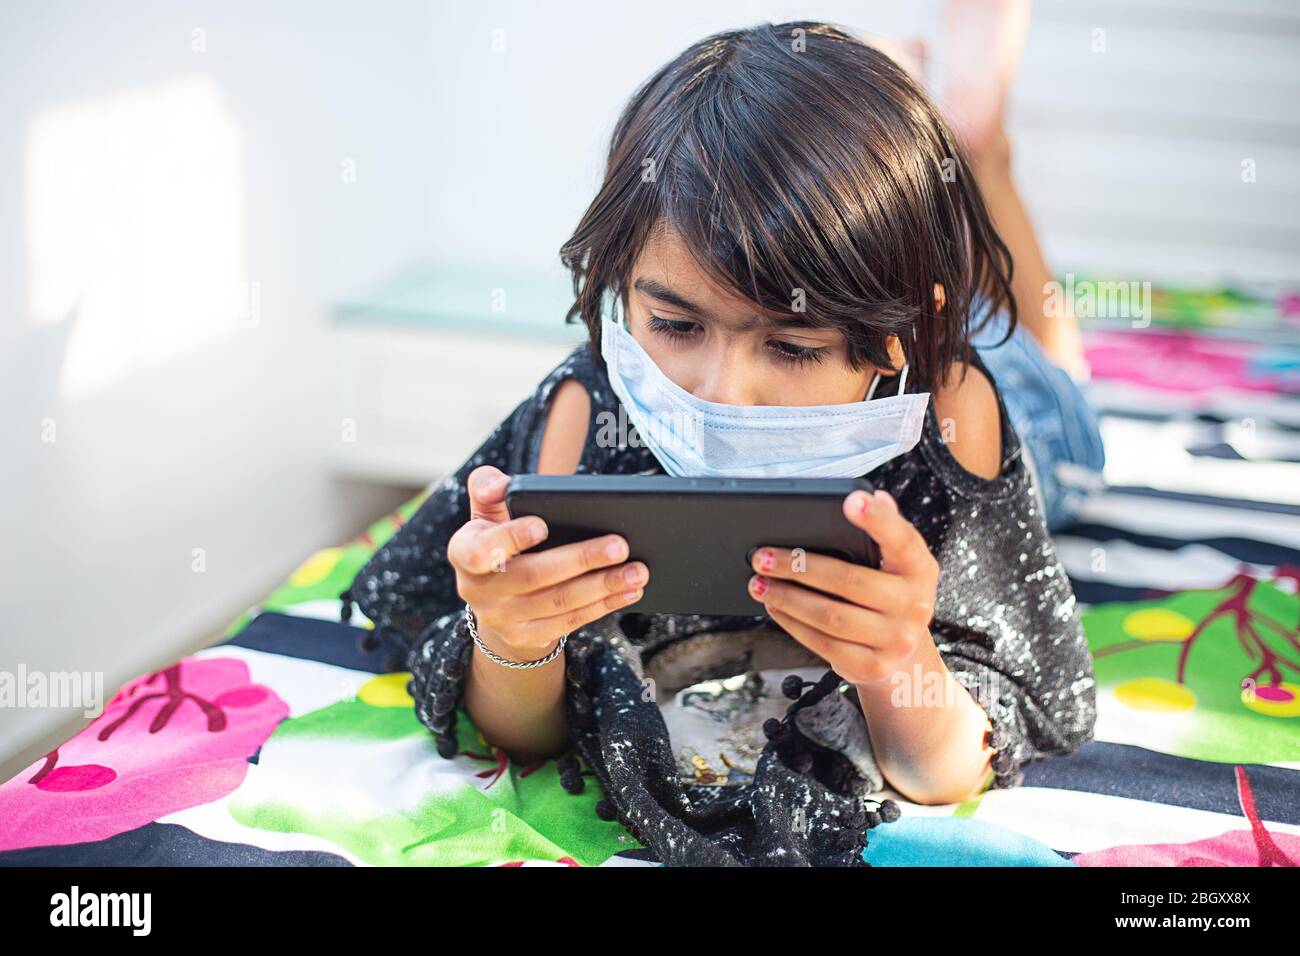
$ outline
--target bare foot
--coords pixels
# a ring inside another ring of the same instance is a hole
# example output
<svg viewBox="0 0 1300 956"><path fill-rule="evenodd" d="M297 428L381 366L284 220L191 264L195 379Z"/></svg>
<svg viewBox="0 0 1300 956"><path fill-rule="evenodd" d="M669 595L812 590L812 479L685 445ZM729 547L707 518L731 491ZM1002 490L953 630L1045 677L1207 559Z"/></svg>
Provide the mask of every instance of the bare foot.
<svg viewBox="0 0 1300 956"><path fill-rule="evenodd" d="M1002 128L1007 97L1017 69L1031 13L1031 0L948 0L943 15L943 55L945 88L940 99L945 116L960 141L975 162L981 163L988 151L1005 145Z"/></svg>
<svg viewBox="0 0 1300 956"><path fill-rule="evenodd" d="M867 44L875 47L888 56L909 73L916 81L924 86L926 82L927 52L924 38L918 37L895 39L882 36L864 35L860 38Z"/></svg>
<svg viewBox="0 0 1300 956"><path fill-rule="evenodd" d="M932 59L923 39L894 40L876 36L859 37L895 60L919 82L926 86L932 60L942 69L943 96L937 98L946 121L965 152L997 228L1010 249L1015 265L1012 284L1022 326L1034 337L1050 359L1080 381L1089 374L1078 323L1068 306L1063 313L1049 315L1043 306L1046 285L1053 278L1016 189L1011 167L1011 148L1003 123L1008 94L1018 66L1031 10L1031 0L948 0L944 8L942 47Z"/></svg>

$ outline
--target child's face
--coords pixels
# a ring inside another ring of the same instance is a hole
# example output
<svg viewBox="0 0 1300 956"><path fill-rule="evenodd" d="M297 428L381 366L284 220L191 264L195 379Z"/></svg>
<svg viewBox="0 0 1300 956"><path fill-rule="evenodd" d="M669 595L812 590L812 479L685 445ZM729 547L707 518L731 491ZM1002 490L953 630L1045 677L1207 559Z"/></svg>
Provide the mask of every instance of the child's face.
<svg viewBox="0 0 1300 956"><path fill-rule="evenodd" d="M672 382L704 401L740 405L820 405L862 401L876 370L868 366L855 370L849 366L847 343L839 331L800 325L793 319L768 317L756 311L753 304L719 287L696 265L686 247L673 235L664 233L648 241L633 269L627 305L630 332Z"/></svg>

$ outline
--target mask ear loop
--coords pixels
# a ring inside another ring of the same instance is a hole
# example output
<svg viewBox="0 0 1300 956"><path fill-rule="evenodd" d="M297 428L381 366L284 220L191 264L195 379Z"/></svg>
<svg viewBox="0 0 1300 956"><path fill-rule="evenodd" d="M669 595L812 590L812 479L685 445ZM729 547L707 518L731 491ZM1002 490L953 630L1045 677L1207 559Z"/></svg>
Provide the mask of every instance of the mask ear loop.
<svg viewBox="0 0 1300 956"><path fill-rule="evenodd" d="M900 373L900 381L898 390L896 394L900 396L905 393L909 367L909 363L905 360L903 367ZM877 371L867 392L864 400L868 401L872 399L880 380L883 376ZM915 330L913 330L912 335L913 341L915 338Z"/></svg>
<svg viewBox="0 0 1300 956"><path fill-rule="evenodd" d="M606 308L602 310L605 317L615 329L625 329L624 317L620 298L616 292L612 293L606 292ZM617 371L619 359L619 350L614 342L605 340L611 338L607 330L602 330L601 352L604 359L611 371Z"/></svg>
<svg viewBox="0 0 1300 956"><path fill-rule="evenodd" d="M615 290L607 289L602 296L601 315L615 325L622 327L627 327L621 306L621 298Z"/></svg>
<svg viewBox="0 0 1300 956"><path fill-rule="evenodd" d="M869 401L873 398L877 385L882 377L879 372L875 372L871 383L869 387L864 400Z"/></svg>
<svg viewBox="0 0 1300 956"><path fill-rule="evenodd" d="M626 312L623 306L623 299L621 293L614 291L614 301L615 321L621 328L630 333L630 323Z"/></svg>

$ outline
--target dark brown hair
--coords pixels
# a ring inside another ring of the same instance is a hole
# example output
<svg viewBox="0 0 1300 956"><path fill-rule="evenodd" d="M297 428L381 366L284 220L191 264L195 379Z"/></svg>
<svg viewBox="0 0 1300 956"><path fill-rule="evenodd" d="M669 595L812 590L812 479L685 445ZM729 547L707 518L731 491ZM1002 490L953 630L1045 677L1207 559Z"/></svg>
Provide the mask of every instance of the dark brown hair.
<svg viewBox="0 0 1300 956"><path fill-rule="evenodd" d="M565 321L583 320L598 353L602 308L609 295L626 296L633 265L654 229L669 228L679 236L707 276L773 315L793 315L796 290L803 290L805 317L845 334L852 364L890 368L887 336L899 335L913 375L927 388L942 383L954 360L968 361L973 306L980 293L992 312L1004 309L1015 326L1010 253L995 231L966 159L932 101L912 77L884 53L829 24L799 21L717 33L696 43L659 70L633 94L614 129L603 184L559 256L572 273L576 300ZM944 286L945 305L935 308L933 284Z"/></svg>

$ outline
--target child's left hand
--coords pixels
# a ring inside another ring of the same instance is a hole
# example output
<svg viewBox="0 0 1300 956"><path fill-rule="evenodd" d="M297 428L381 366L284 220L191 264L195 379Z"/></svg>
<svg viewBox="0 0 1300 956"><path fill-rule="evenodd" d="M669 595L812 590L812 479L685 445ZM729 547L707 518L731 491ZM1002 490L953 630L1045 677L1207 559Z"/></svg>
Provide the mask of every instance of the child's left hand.
<svg viewBox="0 0 1300 956"><path fill-rule="evenodd" d="M820 554L800 553L798 570L792 568L792 549L769 547L757 548L750 561L757 574L749 581L750 594L786 632L828 662L841 677L856 685L877 683L910 666L919 652L933 646L929 628L934 614L939 566L917 529L900 514L893 497L880 489L872 494L858 490L846 497L843 509L847 520L870 535L880 548L882 567L878 570Z"/></svg>

